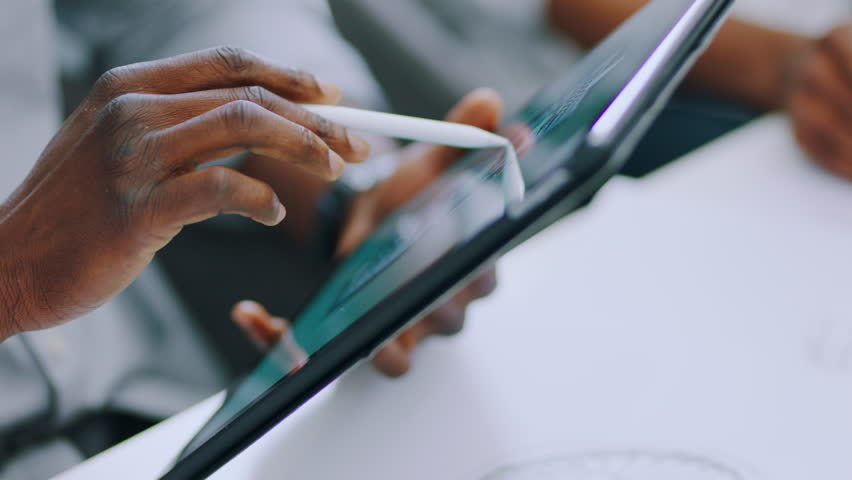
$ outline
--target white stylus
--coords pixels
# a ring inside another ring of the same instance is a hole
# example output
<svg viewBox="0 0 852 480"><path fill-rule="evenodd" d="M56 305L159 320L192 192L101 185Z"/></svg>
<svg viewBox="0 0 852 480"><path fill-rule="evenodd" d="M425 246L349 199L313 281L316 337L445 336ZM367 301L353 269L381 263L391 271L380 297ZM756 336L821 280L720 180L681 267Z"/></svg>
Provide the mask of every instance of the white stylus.
<svg viewBox="0 0 852 480"><path fill-rule="evenodd" d="M500 147L505 149L503 187L507 202L511 206L524 199L525 185L515 150L510 140L495 134L473 126L380 112L330 105L302 105L303 108L345 127L394 138L431 143L462 148L477 148Z"/></svg>

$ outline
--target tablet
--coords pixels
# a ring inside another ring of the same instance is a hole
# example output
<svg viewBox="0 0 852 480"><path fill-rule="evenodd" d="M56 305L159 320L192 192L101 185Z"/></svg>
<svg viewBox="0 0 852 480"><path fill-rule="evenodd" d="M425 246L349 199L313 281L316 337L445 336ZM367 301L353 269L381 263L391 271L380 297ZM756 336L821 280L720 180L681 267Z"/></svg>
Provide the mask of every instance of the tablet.
<svg viewBox="0 0 852 480"><path fill-rule="evenodd" d="M519 161L527 193L523 201L508 205L503 190L504 149L469 152L413 199L390 214L371 235L346 260L295 318L294 326L259 364L230 388L223 405L184 450L164 479L200 478L209 475L269 430L354 364L368 356L394 335L491 264L502 254L589 200L617 171L695 58L717 30L733 0L653 0L618 28L580 62L546 88L506 122L505 128L524 138L519 150Z"/></svg>

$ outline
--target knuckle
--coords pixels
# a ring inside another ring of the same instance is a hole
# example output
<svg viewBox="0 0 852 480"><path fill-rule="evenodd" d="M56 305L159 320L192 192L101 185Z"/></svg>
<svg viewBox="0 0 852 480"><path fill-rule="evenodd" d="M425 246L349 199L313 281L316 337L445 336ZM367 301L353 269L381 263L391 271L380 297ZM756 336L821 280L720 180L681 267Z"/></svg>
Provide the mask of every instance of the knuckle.
<svg viewBox="0 0 852 480"><path fill-rule="evenodd" d="M108 102L103 109L105 115L115 118L121 119L125 119L129 116L139 111L142 103L144 102L142 94L134 93L129 93L117 96Z"/></svg>
<svg viewBox="0 0 852 480"><path fill-rule="evenodd" d="M133 106L137 102L141 100L142 95L137 93L126 93L119 96L112 100L114 104L122 106L124 111Z"/></svg>
<svg viewBox="0 0 852 480"><path fill-rule="evenodd" d="M298 139L301 147L300 151L301 155L300 161L303 163L313 164L326 158L328 154L327 148L316 136L313 132L305 128L299 128Z"/></svg>
<svg viewBox="0 0 852 480"><path fill-rule="evenodd" d="M228 103L223 112L222 120L228 129L243 131L251 129L258 111L259 106L252 102L247 100L238 100L233 102Z"/></svg>
<svg viewBox="0 0 852 480"><path fill-rule="evenodd" d="M472 297L465 304L469 304L478 299L484 298L490 295L496 290L498 282L496 272L495 270L490 270L474 280L469 287L471 289Z"/></svg>
<svg viewBox="0 0 852 480"><path fill-rule="evenodd" d="M254 55L248 51L242 48L228 45L215 48L213 53L224 69L229 72L237 74L243 74L251 68L254 62Z"/></svg>
<svg viewBox="0 0 852 480"><path fill-rule="evenodd" d="M266 107L268 106L269 98L269 93L265 88L258 86L249 86L242 88L242 98L261 106Z"/></svg>
<svg viewBox="0 0 852 480"><path fill-rule="evenodd" d="M452 304L445 304L435 310L427 319L428 325L431 332L436 335L449 336L454 335L462 331L464 327L466 319L466 307Z"/></svg>
<svg viewBox="0 0 852 480"><path fill-rule="evenodd" d="M125 66L113 68L102 74L96 82L93 90L98 96L105 97L111 97L120 94L123 90L129 71L129 67Z"/></svg>
<svg viewBox="0 0 852 480"><path fill-rule="evenodd" d="M111 127L114 126L115 121L123 118L127 109L126 100L120 96L109 101L102 109L99 116L99 125Z"/></svg>
<svg viewBox="0 0 852 480"><path fill-rule="evenodd" d="M133 93L120 95L109 101L98 114L95 125L100 133L110 138L119 137L126 139L131 139L140 136L145 131L144 120L145 95Z"/></svg>
<svg viewBox="0 0 852 480"><path fill-rule="evenodd" d="M341 132L336 127L334 123L323 117L317 116L315 120L315 128L316 134L322 138L332 138L338 136Z"/></svg>
<svg viewBox="0 0 852 480"><path fill-rule="evenodd" d="M206 186L212 199L218 203L231 195L233 186L231 173L230 170L225 167L208 167L207 182Z"/></svg>
<svg viewBox="0 0 852 480"><path fill-rule="evenodd" d="M313 75L304 71L296 69L287 69L287 80L288 86L292 91L303 92L307 91L312 92L319 90L319 84Z"/></svg>

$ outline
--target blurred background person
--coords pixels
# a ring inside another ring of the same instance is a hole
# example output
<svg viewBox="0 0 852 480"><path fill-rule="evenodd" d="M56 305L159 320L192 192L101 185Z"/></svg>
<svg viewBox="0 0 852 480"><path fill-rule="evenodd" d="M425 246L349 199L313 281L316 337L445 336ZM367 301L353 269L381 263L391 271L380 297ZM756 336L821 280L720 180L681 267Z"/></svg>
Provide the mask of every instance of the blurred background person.
<svg viewBox="0 0 852 480"><path fill-rule="evenodd" d="M743 104L758 111L786 111L790 116L797 139L814 160L838 174L852 179L852 35L852 3L841 0L799 1L741 1L735 5L735 16L725 24L717 37L692 70L687 80L688 87ZM641 0L626 0L590 3L573 0L550 0L547 14L552 25L586 47L594 45L645 2Z"/></svg>
<svg viewBox="0 0 852 480"><path fill-rule="evenodd" d="M848 113L852 108L852 34L848 25L852 18L852 4L845 0L740 0L735 3L734 15L690 74L685 87L662 114L625 167L624 173L640 176L753 118L758 113L780 109L790 112L797 139L816 161L847 177L852 177L852 140ZM492 86L505 97L509 112L519 107L539 88L579 59L583 51L596 43L648 0L542 0L524 1L502 0L409 0L390 3L379 0L329 0L336 19L345 35L361 50L384 87L392 105L402 113L435 116L472 84Z"/></svg>

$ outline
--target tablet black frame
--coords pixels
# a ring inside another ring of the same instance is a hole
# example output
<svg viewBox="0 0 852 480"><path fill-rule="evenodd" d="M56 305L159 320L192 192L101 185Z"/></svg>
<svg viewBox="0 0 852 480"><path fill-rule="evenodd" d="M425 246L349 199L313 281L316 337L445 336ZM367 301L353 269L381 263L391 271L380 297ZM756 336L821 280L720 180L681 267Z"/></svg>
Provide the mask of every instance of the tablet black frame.
<svg viewBox="0 0 852 480"><path fill-rule="evenodd" d="M303 368L286 376L207 441L178 462L161 479L166 480L203 478L213 473L306 402L335 379L374 351L430 308L448 298L462 285L492 264L502 255L560 218L585 204L603 184L618 172L628 155L667 101L688 69L719 28L733 0L695 0L677 24L689 21L688 29L680 33L680 38L665 38L674 42L639 85L632 89L632 98L623 98L629 88L623 89L590 129L582 146L572 155L588 168L556 171L535 193L544 197L531 208L502 218L478 234L462 248L453 250L421 274L387 297L351 326L314 354ZM611 119L609 130L592 141L595 128L607 115L620 117ZM619 111L611 111L620 97L623 101ZM628 84L637 80L638 74Z"/></svg>

